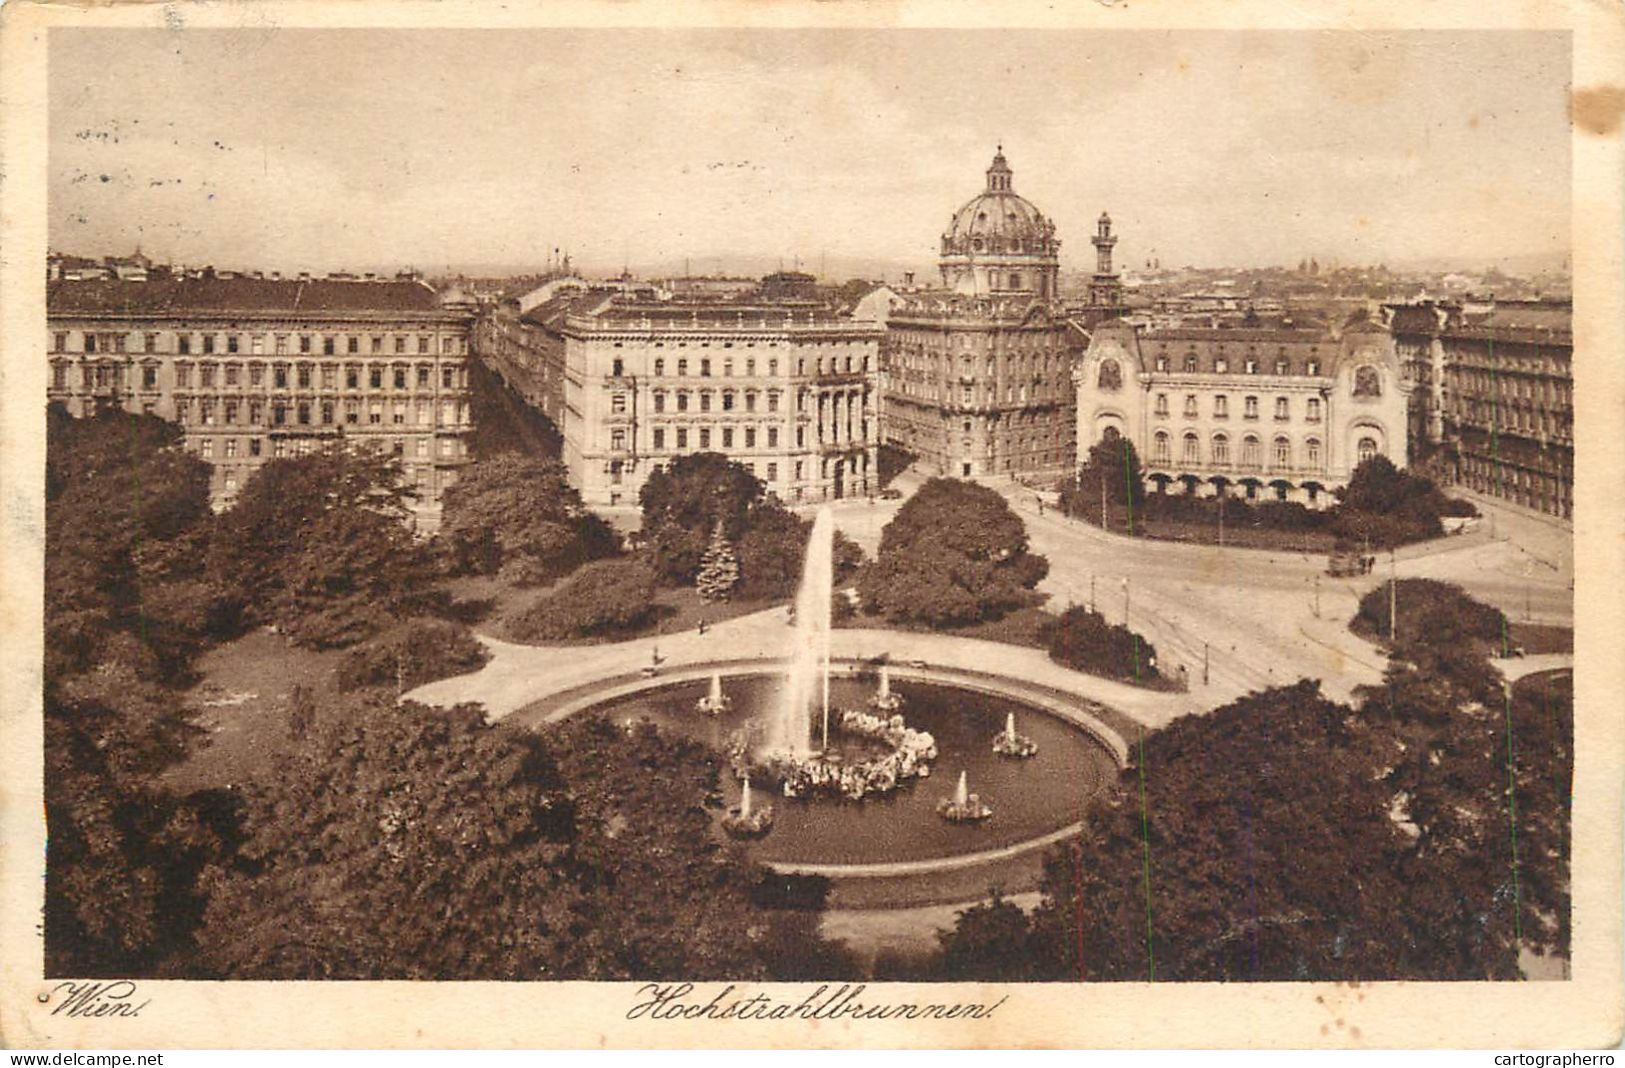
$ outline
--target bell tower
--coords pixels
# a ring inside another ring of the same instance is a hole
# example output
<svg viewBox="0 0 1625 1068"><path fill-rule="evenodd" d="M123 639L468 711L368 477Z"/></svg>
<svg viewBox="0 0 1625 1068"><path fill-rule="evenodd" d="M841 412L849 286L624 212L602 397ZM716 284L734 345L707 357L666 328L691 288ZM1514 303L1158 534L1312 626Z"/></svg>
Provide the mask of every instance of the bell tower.
<svg viewBox="0 0 1625 1068"><path fill-rule="evenodd" d="M1112 222L1108 213L1102 212L1097 221L1097 229L1091 240L1097 254L1097 265L1089 287L1089 304L1098 307L1116 307L1122 304L1122 282L1112 269L1113 250L1118 238L1112 233Z"/></svg>

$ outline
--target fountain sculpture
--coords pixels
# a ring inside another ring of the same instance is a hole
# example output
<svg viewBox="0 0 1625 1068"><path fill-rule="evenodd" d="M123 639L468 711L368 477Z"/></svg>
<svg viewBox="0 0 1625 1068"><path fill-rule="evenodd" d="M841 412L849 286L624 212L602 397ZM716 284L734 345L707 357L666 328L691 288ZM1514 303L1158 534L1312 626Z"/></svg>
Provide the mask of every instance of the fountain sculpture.
<svg viewBox="0 0 1625 1068"><path fill-rule="evenodd" d="M1038 748L1037 744L1027 737L1016 733L1015 713L1010 711L1007 715L1005 729L994 737L992 745L994 754L1020 759L1025 759L1036 755Z"/></svg>
<svg viewBox="0 0 1625 1068"><path fill-rule="evenodd" d="M740 806L731 809L723 821L724 828L730 835L740 838L761 837L771 829L774 817L772 805L754 808L750 780L748 776L743 780Z"/></svg>
<svg viewBox="0 0 1625 1068"><path fill-rule="evenodd" d="M721 677L719 672L713 672L711 680L709 693L696 701L696 710L707 715L717 716L729 710L733 702L722 692Z"/></svg>
<svg viewBox="0 0 1625 1068"><path fill-rule="evenodd" d="M886 664L882 664L879 669L879 683L877 692L869 700L870 706L878 710L891 713L901 707L903 701L901 696L891 690L889 679L889 670Z"/></svg>
<svg viewBox="0 0 1625 1068"><path fill-rule="evenodd" d="M943 798L938 804L937 808L940 815L951 822L974 822L989 818L992 814L992 809L982 801L979 795L968 792L968 773L962 770L953 798Z"/></svg>

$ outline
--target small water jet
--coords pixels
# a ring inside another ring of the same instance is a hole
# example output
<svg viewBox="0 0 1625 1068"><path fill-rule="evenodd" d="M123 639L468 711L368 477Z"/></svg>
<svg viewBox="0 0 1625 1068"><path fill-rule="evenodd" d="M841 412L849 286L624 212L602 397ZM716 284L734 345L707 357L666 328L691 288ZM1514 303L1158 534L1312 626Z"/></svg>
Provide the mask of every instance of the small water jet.
<svg viewBox="0 0 1625 1068"><path fill-rule="evenodd" d="M758 809L753 806L752 789L748 776L743 780L740 806L731 809L723 821L724 829L731 835L738 838L751 838L765 835L771 828L775 818L772 805L765 805Z"/></svg>
<svg viewBox="0 0 1625 1068"><path fill-rule="evenodd" d="M713 672L711 680L709 693L696 702L696 710L707 715L718 716L728 711L732 706L732 700L723 693L720 672Z"/></svg>
<svg viewBox="0 0 1625 1068"><path fill-rule="evenodd" d="M955 823L980 821L989 818L992 814L992 810L977 794L969 792L968 783L968 773L962 770L953 797L940 800L936 809L943 818Z"/></svg>
<svg viewBox="0 0 1625 1068"><path fill-rule="evenodd" d="M903 697L891 689L889 678L889 667L882 663L879 668L879 680L877 692L870 698L869 703L871 707L884 712L894 712L903 705Z"/></svg>
<svg viewBox="0 0 1625 1068"><path fill-rule="evenodd" d="M1037 744L1028 737L1018 734L1016 730L1015 715L1013 711L1007 714L1005 729L994 737L992 745L993 752L998 755L1019 759L1026 759L1036 755L1038 750Z"/></svg>

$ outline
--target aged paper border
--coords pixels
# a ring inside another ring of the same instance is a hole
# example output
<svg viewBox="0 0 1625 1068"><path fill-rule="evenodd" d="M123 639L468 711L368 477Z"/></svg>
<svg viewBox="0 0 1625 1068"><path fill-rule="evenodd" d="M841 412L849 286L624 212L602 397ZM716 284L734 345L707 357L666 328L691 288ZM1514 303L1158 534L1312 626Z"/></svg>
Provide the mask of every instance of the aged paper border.
<svg viewBox="0 0 1625 1068"><path fill-rule="evenodd" d="M1576 540L1577 687L1572 980L1534 983L1158 984L871 986L865 995L896 1001L1008 1001L983 1021L805 1023L626 1021L638 984L266 983L140 982L148 1006L137 1019L66 1019L42 1002L40 911L43 899L40 687L43 519L44 259L46 248L46 34L54 27L292 27L789 26L924 27L1367 29L1476 28L1573 30L1575 88L1611 87L1614 100L1624 99L1625 17L1609 0L1439 0L1425 6L1390 0L1306 4L1269 0L1153 0L1071 5L930 0L859 3L556 0L545 4L364 0L132 3L111 7L17 2L0 9L0 218L0 514L3 524L0 623L5 661L0 677L0 844L0 1043L11 1048L616 1047L1474 1047L1593 1048L1617 1044L1625 1027L1621 961L1621 835L1625 606L1618 580L1625 553L1625 455L1621 245L1624 162L1617 102L1611 131L1573 133L1577 479ZM749 987L800 1001L816 984L762 984Z"/></svg>

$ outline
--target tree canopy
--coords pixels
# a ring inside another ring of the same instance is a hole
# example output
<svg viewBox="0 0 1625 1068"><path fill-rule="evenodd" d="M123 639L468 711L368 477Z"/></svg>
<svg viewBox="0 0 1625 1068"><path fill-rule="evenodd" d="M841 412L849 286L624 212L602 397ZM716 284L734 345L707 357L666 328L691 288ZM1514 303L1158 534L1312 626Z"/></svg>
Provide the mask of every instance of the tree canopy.
<svg viewBox="0 0 1625 1068"><path fill-rule="evenodd" d="M619 539L605 521L585 508L578 492L568 483L566 470L559 461L504 452L469 465L444 495L442 523L438 535L456 571L479 574L503 573L522 585L547 583L590 560L615 554Z"/></svg>
<svg viewBox="0 0 1625 1068"><path fill-rule="evenodd" d="M934 477L908 500L884 529L876 559L862 569L858 588L866 610L899 621L914 621L937 625L952 625L999 617L1011 610L1038 602L1032 589L1049 571L1046 558L1029 552L1025 525L996 491L968 482Z"/></svg>
<svg viewBox="0 0 1625 1068"><path fill-rule="evenodd" d="M1075 479L1063 486L1061 508L1069 514L1098 514L1104 482L1104 498L1110 506L1129 506L1132 514L1138 513L1145 503L1145 474L1133 444L1124 436L1101 440L1092 446Z"/></svg>
<svg viewBox="0 0 1625 1068"><path fill-rule="evenodd" d="M763 484L742 465L718 453L696 453L677 457L666 467L652 473L640 491L642 533L657 572L666 580L679 585L692 584L714 532L721 527L723 537L736 544L745 532L752 507L763 499Z"/></svg>
<svg viewBox="0 0 1625 1068"><path fill-rule="evenodd" d="M640 555L598 561L584 566L509 619L509 630L520 641L558 640L599 635L612 635L634 629L651 619L655 610L654 596L656 583L654 572Z"/></svg>

